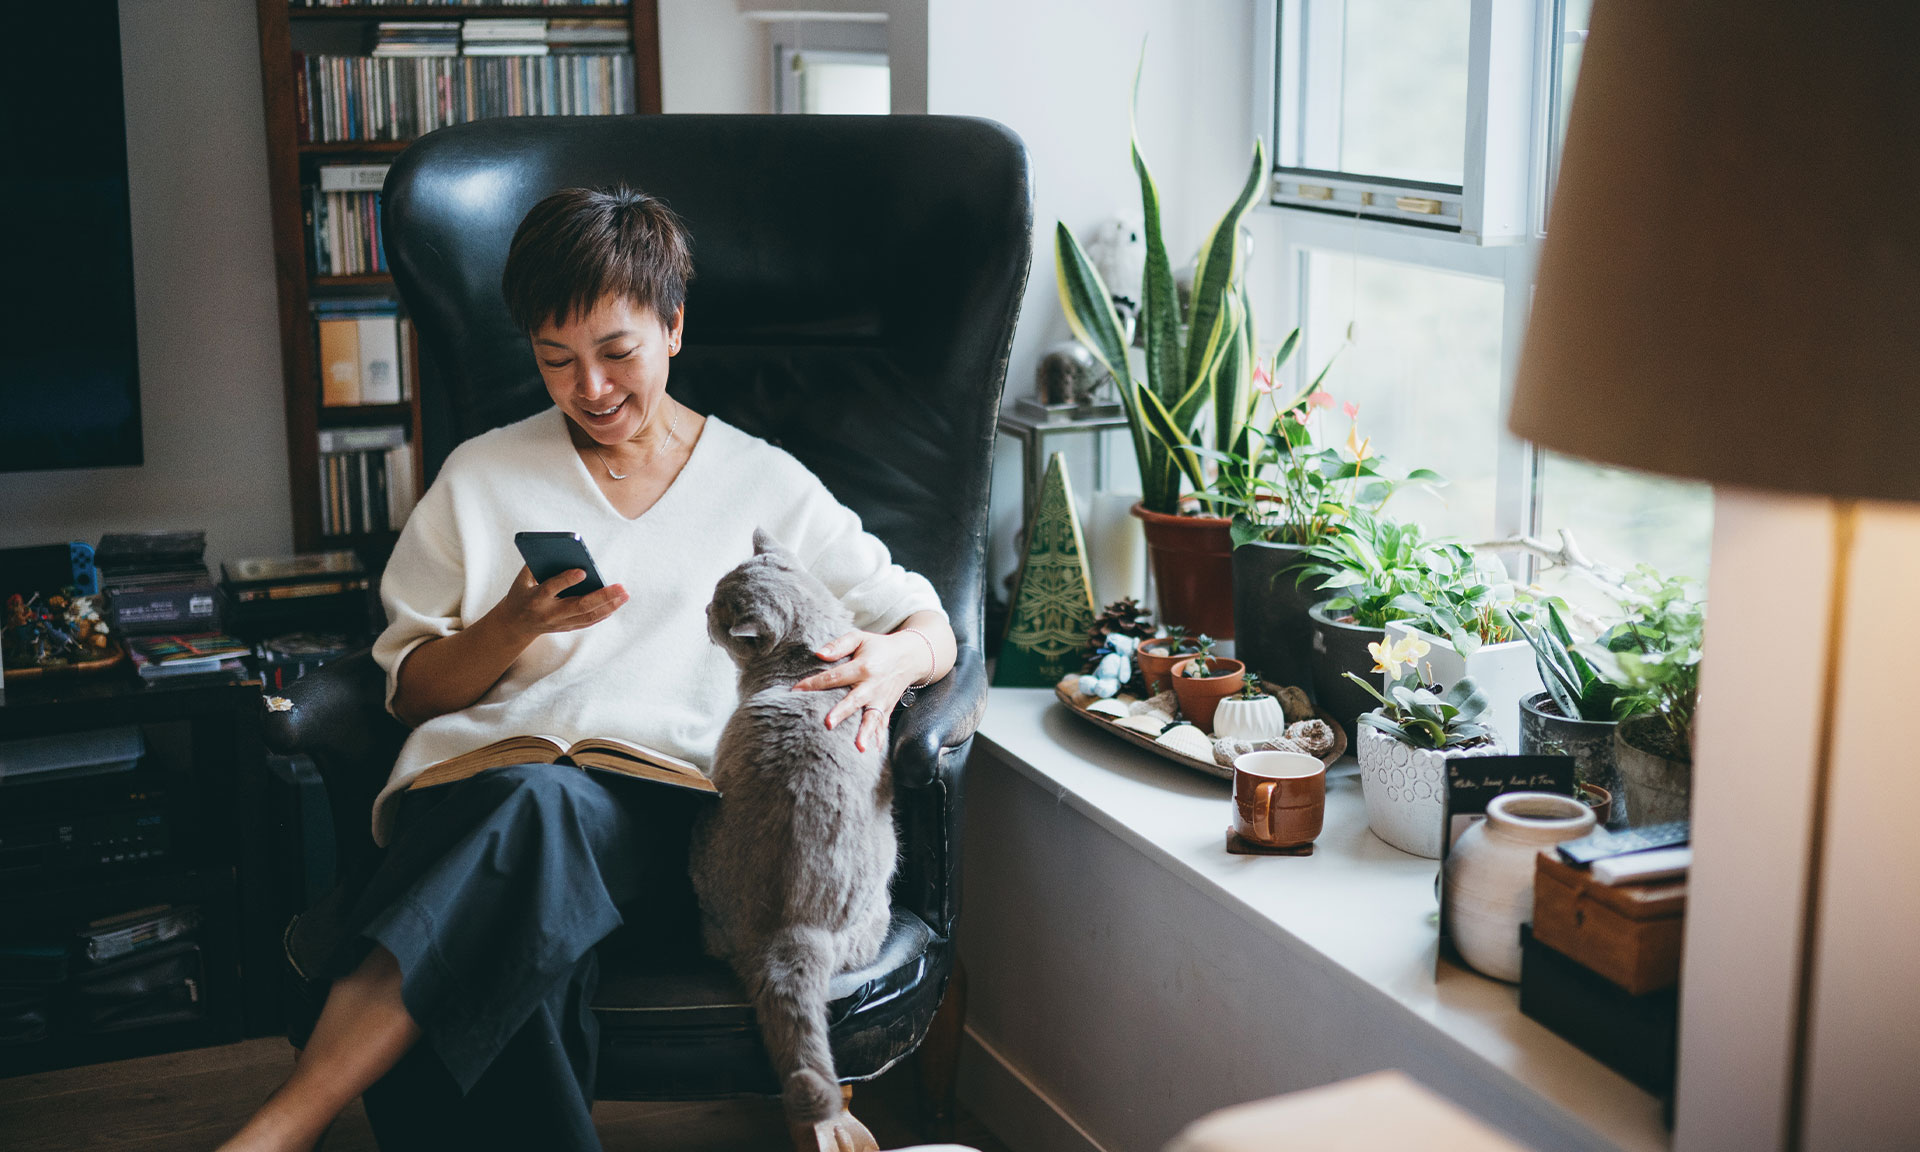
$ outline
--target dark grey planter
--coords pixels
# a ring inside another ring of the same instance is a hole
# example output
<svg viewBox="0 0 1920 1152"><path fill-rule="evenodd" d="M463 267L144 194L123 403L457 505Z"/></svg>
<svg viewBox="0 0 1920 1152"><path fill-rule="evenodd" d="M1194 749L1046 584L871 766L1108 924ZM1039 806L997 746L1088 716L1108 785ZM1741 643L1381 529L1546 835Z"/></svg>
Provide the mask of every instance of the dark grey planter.
<svg viewBox="0 0 1920 1152"><path fill-rule="evenodd" d="M1567 755L1575 758L1577 780L1607 789L1612 797L1611 807L1604 820L1609 827L1621 827L1626 819L1626 799L1614 754L1614 721L1591 721L1567 718L1554 711L1542 710L1552 707L1550 693L1538 692L1520 701L1520 754Z"/></svg>
<svg viewBox="0 0 1920 1152"><path fill-rule="evenodd" d="M1628 823L1633 827L1688 819L1690 814L1691 760L1674 759L1650 749L1648 737L1665 725L1658 715L1639 715L1620 721L1615 730L1615 755L1626 793Z"/></svg>
<svg viewBox="0 0 1920 1152"><path fill-rule="evenodd" d="M1350 741L1357 740L1358 717L1379 706L1379 701L1358 685L1346 679L1343 674L1350 671L1363 678L1377 677L1374 660L1366 645L1384 640L1384 630L1335 621L1322 605L1316 605L1308 612L1313 628L1312 668L1315 698L1318 705L1346 728Z"/></svg>
<svg viewBox="0 0 1920 1152"><path fill-rule="evenodd" d="M1300 687L1312 693L1313 628L1308 614L1312 605L1329 594L1312 587L1298 587L1293 567L1301 562L1306 548L1295 544L1252 542L1235 547L1232 556L1235 655L1269 682Z"/></svg>

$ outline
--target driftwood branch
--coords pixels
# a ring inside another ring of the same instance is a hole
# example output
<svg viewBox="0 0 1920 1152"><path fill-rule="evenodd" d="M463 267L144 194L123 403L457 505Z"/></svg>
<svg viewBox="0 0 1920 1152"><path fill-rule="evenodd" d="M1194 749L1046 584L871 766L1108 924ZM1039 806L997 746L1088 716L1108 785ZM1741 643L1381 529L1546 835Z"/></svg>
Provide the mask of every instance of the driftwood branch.
<svg viewBox="0 0 1920 1152"><path fill-rule="evenodd" d="M1595 562L1582 551L1570 530L1561 528L1558 547L1538 537L1517 534L1503 539L1476 543L1471 546L1477 553L1496 556L1525 555L1541 560L1549 568L1564 568L1589 580L1611 595L1616 595L1624 586L1624 574L1617 569ZM1597 633L1604 628L1599 619L1569 604L1570 610L1582 624Z"/></svg>

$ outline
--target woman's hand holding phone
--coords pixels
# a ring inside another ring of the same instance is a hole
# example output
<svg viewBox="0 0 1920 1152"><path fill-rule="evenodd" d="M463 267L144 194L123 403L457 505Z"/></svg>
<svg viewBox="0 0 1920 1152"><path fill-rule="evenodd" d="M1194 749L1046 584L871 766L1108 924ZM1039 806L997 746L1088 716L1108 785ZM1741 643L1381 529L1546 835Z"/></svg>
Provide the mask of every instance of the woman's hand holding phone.
<svg viewBox="0 0 1920 1152"><path fill-rule="evenodd" d="M579 630L601 622L630 599L623 586L616 584L576 597L564 597L559 594L586 579L583 569L569 569L539 583L524 565L507 593L488 615L495 618L502 628L527 643L543 634Z"/></svg>

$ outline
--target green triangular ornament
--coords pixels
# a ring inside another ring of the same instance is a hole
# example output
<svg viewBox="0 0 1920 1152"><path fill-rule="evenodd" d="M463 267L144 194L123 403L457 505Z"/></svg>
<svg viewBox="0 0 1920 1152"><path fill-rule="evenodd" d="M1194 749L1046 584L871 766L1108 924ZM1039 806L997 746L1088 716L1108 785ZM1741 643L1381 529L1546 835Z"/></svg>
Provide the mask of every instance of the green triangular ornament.
<svg viewBox="0 0 1920 1152"><path fill-rule="evenodd" d="M1080 672L1088 635L1096 616L1082 532L1066 475L1064 455L1056 451L1050 458L1029 532L1027 546L1013 596L1006 636L999 654L992 684L1007 687L1053 687L1065 674Z"/></svg>

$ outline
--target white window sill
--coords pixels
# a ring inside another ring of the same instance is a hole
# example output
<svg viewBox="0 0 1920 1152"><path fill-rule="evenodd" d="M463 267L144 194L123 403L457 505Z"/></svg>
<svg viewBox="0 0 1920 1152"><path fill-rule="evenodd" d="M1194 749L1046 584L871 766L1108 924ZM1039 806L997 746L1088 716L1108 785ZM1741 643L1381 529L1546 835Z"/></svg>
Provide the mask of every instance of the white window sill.
<svg viewBox="0 0 1920 1152"><path fill-rule="evenodd" d="M1230 785L1155 758L1064 713L1049 690L993 689L976 748L1021 774L1223 908L1266 933L1291 938L1403 1007L1425 1024L1606 1141L1629 1150L1669 1148L1659 1101L1518 1012L1517 989L1445 963L1436 981L1435 863L1394 850L1368 832L1355 765L1349 760L1329 774L1325 827L1310 858L1234 856L1224 852ZM969 852L988 847L974 840Z"/></svg>

